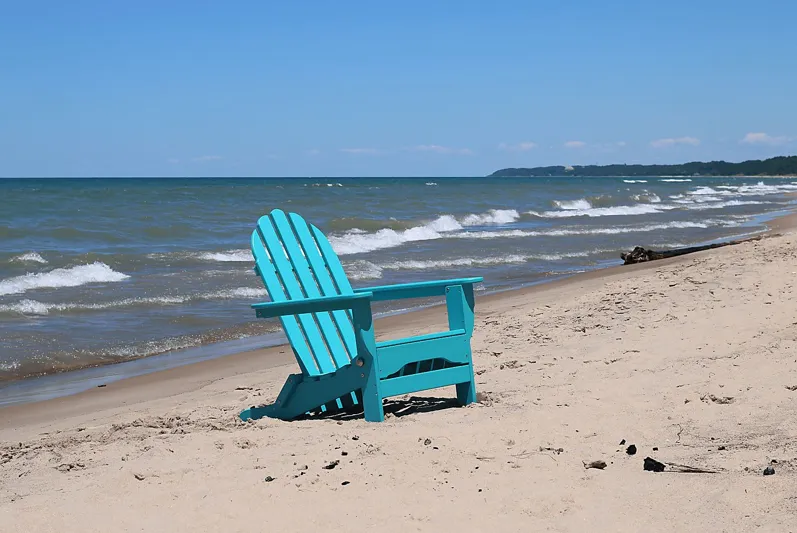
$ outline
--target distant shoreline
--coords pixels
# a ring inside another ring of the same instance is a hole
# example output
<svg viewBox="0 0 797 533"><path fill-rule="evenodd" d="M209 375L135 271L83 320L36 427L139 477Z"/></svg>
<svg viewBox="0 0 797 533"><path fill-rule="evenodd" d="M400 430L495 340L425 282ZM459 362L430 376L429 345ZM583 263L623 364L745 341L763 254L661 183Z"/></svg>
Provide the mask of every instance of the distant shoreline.
<svg viewBox="0 0 797 533"><path fill-rule="evenodd" d="M487 177L620 177L627 178L650 177L698 178L711 177L745 177L749 178L768 177L776 177L785 178L797 176L797 156L781 156L762 160L750 160L737 163L731 163L723 161L701 162L692 162L668 165L630 165L624 164L575 166L554 166L523 168L506 168L494 172Z"/></svg>

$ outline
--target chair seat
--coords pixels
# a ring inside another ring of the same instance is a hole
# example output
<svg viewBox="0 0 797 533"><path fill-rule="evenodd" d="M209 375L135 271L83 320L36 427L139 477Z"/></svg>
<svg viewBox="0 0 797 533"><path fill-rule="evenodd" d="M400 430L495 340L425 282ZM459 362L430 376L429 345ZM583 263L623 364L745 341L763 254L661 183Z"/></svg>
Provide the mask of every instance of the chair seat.
<svg viewBox="0 0 797 533"><path fill-rule="evenodd" d="M376 349L396 346L447 338L459 336L463 336L467 334L466 330L462 329L455 329L450 331L410 337L399 339L376 342Z"/></svg>

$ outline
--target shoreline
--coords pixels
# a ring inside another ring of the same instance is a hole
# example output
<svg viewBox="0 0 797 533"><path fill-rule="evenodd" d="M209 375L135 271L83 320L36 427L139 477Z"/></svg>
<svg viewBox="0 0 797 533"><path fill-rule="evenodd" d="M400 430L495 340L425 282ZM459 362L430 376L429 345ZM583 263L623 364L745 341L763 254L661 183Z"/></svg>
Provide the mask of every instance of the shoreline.
<svg viewBox="0 0 797 533"><path fill-rule="evenodd" d="M0 384L0 392L11 391L11 401L0 405L0 428L6 416L15 417L12 413L27 405L56 402L82 395L90 396L93 390L128 390L138 384L147 388L156 382L207 375L211 372L220 372L225 377L254 370L295 364L294 357L283 355L288 347L281 329L273 333L203 345L122 362L101 365L13 380ZM496 299L523 297L568 285L650 268L652 263L642 263L634 265L620 264L598 268L524 286L499 290L477 295L477 314L480 302L489 303ZM377 339L407 336L407 331L428 320L436 327L444 326L445 312L435 320L435 314L440 314L441 303L433 303L420 307L388 314L375 319ZM760 217L754 223L766 225L767 229L740 234L741 236L756 235L770 236L797 228L797 211L771 213ZM654 261L653 265L665 264L695 255L694 254ZM213 361L230 361L235 372L231 374L225 372L227 365ZM175 359L165 367L152 368L165 359ZM266 337L272 339L269 344L261 346ZM129 371L130 367L142 367L140 371ZM265 357L266 363L253 363ZM262 344L257 348L246 347L253 344ZM788 195L797 198L797 192Z"/></svg>
<svg viewBox="0 0 797 533"><path fill-rule="evenodd" d="M234 353L100 384L76 393L42 400L0 406L0 428L24 427L92 412L128 408L137 403L163 399L176 395L195 391L210 383L227 378L268 370L281 369L284 375L295 372L296 362L287 343ZM702 256L719 253L720 248L650 262L602 268L526 287L477 296L476 306L477 322L486 309L493 311L512 308L527 300L556 301L560 293L576 290L583 292L595 290L602 284L621 279L632 279L652 270L680 264ZM377 340L429 333L447 327L445 311L439 304L428 307L375 319L375 328ZM769 221L767 230L762 233L766 239L797 229L797 213L792 212Z"/></svg>

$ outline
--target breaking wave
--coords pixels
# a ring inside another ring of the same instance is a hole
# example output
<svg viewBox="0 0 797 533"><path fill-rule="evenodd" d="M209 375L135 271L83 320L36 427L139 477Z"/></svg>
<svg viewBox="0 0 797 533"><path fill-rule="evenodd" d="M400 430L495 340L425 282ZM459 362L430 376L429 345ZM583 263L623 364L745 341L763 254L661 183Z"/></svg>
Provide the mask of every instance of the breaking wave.
<svg viewBox="0 0 797 533"><path fill-rule="evenodd" d="M103 283L118 282L129 278L131 276L115 271L105 263L99 262L67 268L59 268L48 272L27 274L0 281L0 295L21 294L31 290L46 288L74 287L92 283Z"/></svg>
<svg viewBox="0 0 797 533"><path fill-rule="evenodd" d="M261 288L239 287L240 288L229 289L191 295L129 298L107 302L91 303L70 302L66 303L49 303L28 299L24 299L18 302L0 305L0 313L9 313L29 315L46 315L52 312L103 310L137 306L152 306L175 305L193 301L231 299L249 299L267 296L267 291Z"/></svg>
<svg viewBox="0 0 797 533"><path fill-rule="evenodd" d="M33 263L46 264L49 262L43 258L39 253L35 252L28 252L14 257L10 259L11 262L26 263Z"/></svg>

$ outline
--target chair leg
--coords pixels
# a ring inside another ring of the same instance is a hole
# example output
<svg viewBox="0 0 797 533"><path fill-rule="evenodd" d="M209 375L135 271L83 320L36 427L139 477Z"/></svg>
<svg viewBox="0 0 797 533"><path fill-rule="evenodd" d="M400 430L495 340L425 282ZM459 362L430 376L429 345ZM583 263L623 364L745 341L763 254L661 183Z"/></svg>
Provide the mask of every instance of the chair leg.
<svg viewBox="0 0 797 533"><path fill-rule="evenodd" d="M362 390L362 400L364 411L364 417L366 421L373 422L380 422L384 421L383 399L379 390L379 380L376 365L371 364L369 369L364 386Z"/></svg>
<svg viewBox="0 0 797 533"><path fill-rule="evenodd" d="M456 388L458 403L463 406L476 402L476 393L475 378L473 373L472 362L471 364L471 380L468 382L456 384Z"/></svg>

